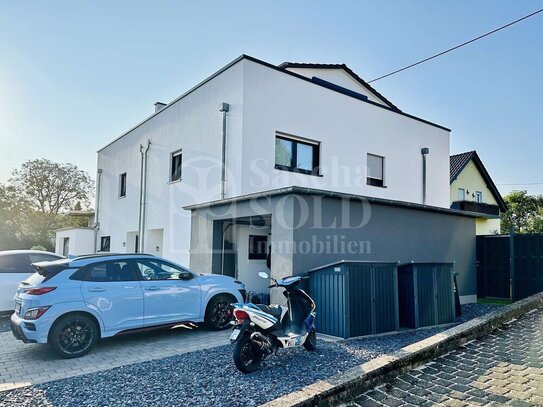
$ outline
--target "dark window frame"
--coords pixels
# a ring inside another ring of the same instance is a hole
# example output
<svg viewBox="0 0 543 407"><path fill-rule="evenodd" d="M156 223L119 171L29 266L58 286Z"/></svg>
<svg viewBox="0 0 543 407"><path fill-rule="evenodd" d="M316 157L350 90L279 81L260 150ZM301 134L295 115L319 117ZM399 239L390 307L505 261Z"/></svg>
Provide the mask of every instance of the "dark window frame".
<svg viewBox="0 0 543 407"><path fill-rule="evenodd" d="M169 181L170 183L177 182L182 180L182 172L183 154L182 149L180 149L175 151L170 154L170 168ZM174 164L176 163L176 158L179 157L179 161L178 166L179 164L178 170L177 172L177 168L174 168Z"/></svg>
<svg viewBox="0 0 543 407"><path fill-rule="evenodd" d="M274 141L278 139L288 141L292 143L292 151L291 164L288 166L280 164L277 164L275 156L275 169L304 174L309 175L320 176L320 151L321 143L316 141L309 140L305 141L296 137L290 137L281 133L276 133ZM297 167L297 152L299 143L312 148L312 160L313 168L312 170L308 170Z"/></svg>
<svg viewBox="0 0 543 407"><path fill-rule="evenodd" d="M381 159L381 171L382 175L381 179L377 178L371 177L367 175L366 184L370 186L372 186L386 188L385 183L385 157L377 154L371 153L367 153L366 159L367 159L366 165L366 169L370 168L369 167L368 163L369 159L369 156L376 157Z"/></svg>
<svg viewBox="0 0 543 407"><path fill-rule="evenodd" d="M121 198L122 198L126 197L127 183L127 174L126 172L119 174L119 193L118 197Z"/></svg>
<svg viewBox="0 0 543 407"><path fill-rule="evenodd" d="M179 271L179 274L188 273L194 278L198 276L188 269L184 267L161 259L145 258L132 259L134 270L139 281L183 281L183 279L159 278L161 279L145 279L142 274L137 263L141 263L145 265L145 263L151 263L153 268L156 267L161 268L161 265L166 265L166 266ZM153 263L156 263L156 265L152 264Z"/></svg>
<svg viewBox="0 0 543 407"><path fill-rule="evenodd" d="M268 254L268 237L264 235L249 235L248 240L248 260L267 260ZM258 245L259 243L264 245L264 251L260 252L258 249Z"/></svg>
<svg viewBox="0 0 543 407"><path fill-rule="evenodd" d="M100 252L110 252L111 240L111 236L101 236L100 241ZM107 245L104 243L107 242Z"/></svg>

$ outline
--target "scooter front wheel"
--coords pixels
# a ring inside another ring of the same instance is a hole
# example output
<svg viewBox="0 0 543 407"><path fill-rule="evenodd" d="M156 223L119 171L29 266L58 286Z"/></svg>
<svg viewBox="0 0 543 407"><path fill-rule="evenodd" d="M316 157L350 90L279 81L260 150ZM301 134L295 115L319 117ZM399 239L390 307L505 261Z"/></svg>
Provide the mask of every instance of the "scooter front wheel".
<svg viewBox="0 0 543 407"><path fill-rule="evenodd" d="M236 367L243 373L250 373L259 369L262 361L262 353L259 347L251 339L249 333L245 333L242 338L241 338L235 343L234 348L233 356Z"/></svg>

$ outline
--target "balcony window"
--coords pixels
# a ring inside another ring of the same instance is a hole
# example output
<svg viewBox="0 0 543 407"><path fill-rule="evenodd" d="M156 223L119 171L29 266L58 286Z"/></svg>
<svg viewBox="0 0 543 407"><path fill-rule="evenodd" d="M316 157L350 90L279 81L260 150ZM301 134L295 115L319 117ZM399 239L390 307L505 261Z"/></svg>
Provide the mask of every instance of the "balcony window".
<svg viewBox="0 0 543 407"><path fill-rule="evenodd" d="M476 191L475 196L475 201L478 203L483 203L482 194L482 192L480 191Z"/></svg>
<svg viewBox="0 0 543 407"><path fill-rule="evenodd" d="M384 187L384 157L372 154L367 154L367 185L382 187Z"/></svg>
<svg viewBox="0 0 543 407"><path fill-rule="evenodd" d="M465 189L461 188L458 188L458 201L465 201Z"/></svg>
<svg viewBox="0 0 543 407"><path fill-rule="evenodd" d="M319 143L307 140L300 140L296 138L290 138L282 135L275 138L275 168L277 169L307 174L318 175L319 167Z"/></svg>

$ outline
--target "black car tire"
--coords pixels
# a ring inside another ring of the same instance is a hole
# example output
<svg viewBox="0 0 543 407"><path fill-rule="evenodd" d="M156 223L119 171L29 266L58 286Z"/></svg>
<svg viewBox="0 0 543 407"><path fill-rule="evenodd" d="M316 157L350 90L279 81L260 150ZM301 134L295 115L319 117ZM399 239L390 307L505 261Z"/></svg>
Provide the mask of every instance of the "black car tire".
<svg viewBox="0 0 543 407"><path fill-rule="evenodd" d="M231 314L228 314L230 304L236 300L227 295L219 295L211 299L211 300L208 304L205 315L205 323L208 328L212 330L223 330L230 327L230 322L233 317Z"/></svg>
<svg viewBox="0 0 543 407"><path fill-rule="evenodd" d="M80 357L88 353L95 345L99 339L100 333L99 328L94 320L90 317L83 314L69 314L58 319L53 325L49 333L48 343L56 353L64 358L73 358Z"/></svg>

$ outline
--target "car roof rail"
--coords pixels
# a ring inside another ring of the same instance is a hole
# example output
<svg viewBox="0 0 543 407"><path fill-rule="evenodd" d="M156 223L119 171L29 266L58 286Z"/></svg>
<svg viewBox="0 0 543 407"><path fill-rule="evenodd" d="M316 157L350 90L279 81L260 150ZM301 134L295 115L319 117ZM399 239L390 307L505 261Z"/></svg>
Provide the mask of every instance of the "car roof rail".
<svg viewBox="0 0 543 407"><path fill-rule="evenodd" d="M88 259L105 257L126 256L142 256L155 257L154 255L145 253L111 253L107 252L109 253L100 253L84 255L78 256L69 260L74 261Z"/></svg>

